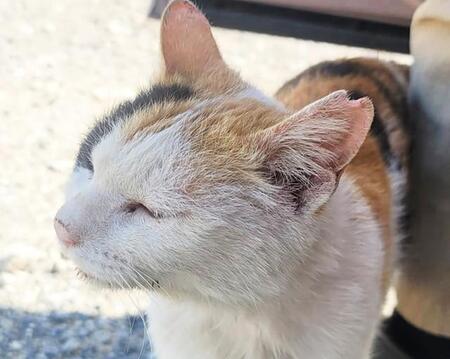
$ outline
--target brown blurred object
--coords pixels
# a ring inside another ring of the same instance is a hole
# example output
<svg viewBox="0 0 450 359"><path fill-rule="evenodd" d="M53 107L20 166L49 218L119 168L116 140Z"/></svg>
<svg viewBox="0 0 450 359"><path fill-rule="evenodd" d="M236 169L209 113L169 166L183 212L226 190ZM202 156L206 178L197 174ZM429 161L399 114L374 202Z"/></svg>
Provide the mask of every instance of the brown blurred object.
<svg viewBox="0 0 450 359"><path fill-rule="evenodd" d="M415 10L424 0L384 0L372 1L350 0L255 0L244 0L244 1L291 8L326 14L373 21L404 26L409 26L413 14Z"/></svg>

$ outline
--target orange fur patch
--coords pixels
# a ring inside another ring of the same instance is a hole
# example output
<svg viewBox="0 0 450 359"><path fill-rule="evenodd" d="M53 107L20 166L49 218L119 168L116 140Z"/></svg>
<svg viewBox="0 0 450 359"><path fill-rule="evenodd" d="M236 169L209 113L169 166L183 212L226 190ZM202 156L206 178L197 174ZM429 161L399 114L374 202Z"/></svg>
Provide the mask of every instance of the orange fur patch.
<svg viewBox="0 0 450 359"><path fill-rule="evenodd" d="M190 139L192 150L202 160L198 162L206 161L209 167L215 169L215 177L209 179L213 181L240 183L250 181L254 183L261 180L257 172L262 165L262 159L258 157L251 139L253 135L277 123L286 117L285 113L251 99L236 100L230 99L228 101L206 108L193 120L191 125L186 128L186 138ZM201 187L209 182L199 178Z"/></svg>
<svg viewBox="0 0 450 359"><path fill-rule="evenodd" d="M147 133L157 133L172 125L177 115L186 111L191 108L196 103L193 99L188 101L168 102L161 104L154 105L135 114L133 118L125 122L122 132L125 141L130 141L139 135Z"/></svg>

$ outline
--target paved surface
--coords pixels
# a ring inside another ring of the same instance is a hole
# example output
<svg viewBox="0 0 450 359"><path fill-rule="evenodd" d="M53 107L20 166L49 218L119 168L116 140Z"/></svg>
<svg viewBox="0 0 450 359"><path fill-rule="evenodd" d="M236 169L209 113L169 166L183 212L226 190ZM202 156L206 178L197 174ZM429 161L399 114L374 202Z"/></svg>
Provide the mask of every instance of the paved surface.
<svg viewBox="0 0 450 359"><path fill-rule="evenodd" d="M143 324L138 314L145 308L145 294L113 292L89 288L74 276L72 264L61 258L52 227L52 217L63 200L63 191L81 136L97 116L117 102L130 97L140 88L146 86L159 66L158 40L159 23L146 17L150 0L125 1L111 0L35 0L0 1L0 21L2 28L0 39L0 327L0 358L137 358L149 352ZM226 60L248 80L269 93L303 69L321 60L347 56L368 55L410 62L409 57L340 46L226 30L216 29L215 34Z"/></svg>

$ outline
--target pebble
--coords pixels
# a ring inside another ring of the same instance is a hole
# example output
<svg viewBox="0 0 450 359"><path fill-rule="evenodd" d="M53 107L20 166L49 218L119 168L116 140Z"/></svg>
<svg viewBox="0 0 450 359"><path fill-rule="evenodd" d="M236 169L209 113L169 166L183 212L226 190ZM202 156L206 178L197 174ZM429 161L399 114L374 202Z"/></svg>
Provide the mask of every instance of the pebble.
<svg viewBox="0 0 450 359"><path fill-rule="evenodd" d="M16 340L15 340L11 342L9 346L10 348L10 349L14 350L18 350L22 348L22 346L20 342Z"/></svg>

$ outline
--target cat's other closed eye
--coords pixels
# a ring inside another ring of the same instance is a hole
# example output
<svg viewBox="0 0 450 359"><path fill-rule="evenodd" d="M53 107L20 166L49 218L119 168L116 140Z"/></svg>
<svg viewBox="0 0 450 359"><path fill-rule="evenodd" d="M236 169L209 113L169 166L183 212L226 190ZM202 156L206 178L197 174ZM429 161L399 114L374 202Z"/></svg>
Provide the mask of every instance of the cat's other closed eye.
<svg viewBox="0 0 450 359"><path fill-rule="evenodd" d="M123 207L123 209L126 214L133 214L137 212L140 212L155 219L160 219L164 218L163 214L159 211L157 211L148 207L141 203L133 201L126 203Z"/></svg>

